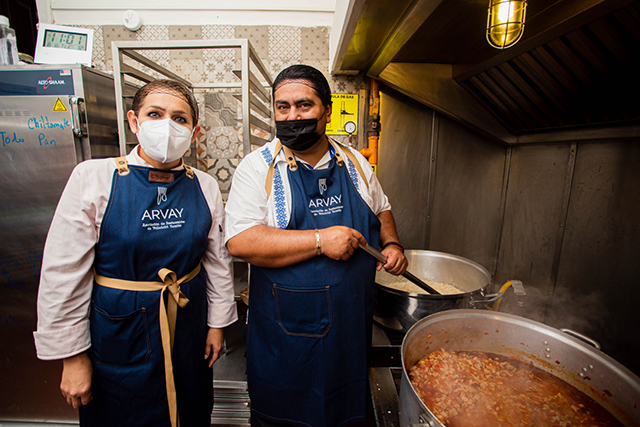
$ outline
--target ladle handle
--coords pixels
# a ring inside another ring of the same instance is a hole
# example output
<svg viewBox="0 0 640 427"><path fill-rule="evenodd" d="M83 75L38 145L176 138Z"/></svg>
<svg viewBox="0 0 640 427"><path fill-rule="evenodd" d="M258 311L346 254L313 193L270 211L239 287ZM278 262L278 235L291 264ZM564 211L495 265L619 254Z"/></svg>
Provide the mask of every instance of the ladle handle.
<svg viewBox="0 0 640 427"><path fill-rule="evenodd" d="M383 254L367 244L365 245L359 244L360 248L361 248L379 261L383 263L386 263L387 259Z"/></svg>
<svg viewBox="0 0 640 427"><path fill-rule="evenodd" d="M426 291L432 294L439 295L441 294L439 292L409 272L410 271L405 271L402 275L421 288ZM368 244L364 245L360 244L360 247L379 261L386 264L387 258L383 254L369 245Z"/></svg>
<svg viewBox="0 0 640 427"><path fill-rule="evenodd" d="M440 295L440 292L439 292L414 275L408 271L405 271L402 275L408 279L412 282L428 292L432 294L439 295Z"/></svg>

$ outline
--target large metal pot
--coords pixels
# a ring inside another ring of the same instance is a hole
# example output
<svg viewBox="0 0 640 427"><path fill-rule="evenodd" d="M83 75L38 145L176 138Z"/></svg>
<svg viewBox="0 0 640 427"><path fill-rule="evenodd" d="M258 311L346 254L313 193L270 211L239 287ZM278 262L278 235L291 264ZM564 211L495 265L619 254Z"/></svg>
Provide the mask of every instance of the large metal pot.
<svg viewBox="0 0 640 427"><path fill-rule="evenodd" d="M427 278L437 282L451 284L464 292L460 294L450 295L434 295L411 293L390 288L383 285L397 282L404 279L392 275L382 270L376 273L375 296L373 314L376 322L390 329L405 332L419 320L430 314L451 309L476 308L485 308L487 304L495 301L499 296L486 294L487 289L491 282L491 274L481 265L463 257L441 252L422 250L408 250L404 252L409 262L409 271L414 275L422 279Z"/></svg>
<svg viewBox="0 0 640 427"><path fill-rule="evenodd" d="M596 401L626 426L637 426L640 422L640 379L626 368L605 354L577 339L549 326L511 314L481 310L452 310L428 316L415 324L405 335L401 350L403 365L400 396L400 423L401 427L416 426L438 426L442 425L418 396L409 380L408 370L421 358L438 349L465 351L479 351L514 357L537 367L569 383Z"/></svg>

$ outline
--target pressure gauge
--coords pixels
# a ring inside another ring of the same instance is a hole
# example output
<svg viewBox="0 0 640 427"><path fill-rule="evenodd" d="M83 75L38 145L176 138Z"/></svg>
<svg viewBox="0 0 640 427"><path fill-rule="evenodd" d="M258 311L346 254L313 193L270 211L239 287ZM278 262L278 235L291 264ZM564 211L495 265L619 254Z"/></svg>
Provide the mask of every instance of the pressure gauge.
<svg viewBox="0 0 640 427"><path fill-rule="evenodd" d="M356 125L354 122L350 121L349 121L344 124L344 130L349 134L350 134L354 133L356 129Z"/></svg>

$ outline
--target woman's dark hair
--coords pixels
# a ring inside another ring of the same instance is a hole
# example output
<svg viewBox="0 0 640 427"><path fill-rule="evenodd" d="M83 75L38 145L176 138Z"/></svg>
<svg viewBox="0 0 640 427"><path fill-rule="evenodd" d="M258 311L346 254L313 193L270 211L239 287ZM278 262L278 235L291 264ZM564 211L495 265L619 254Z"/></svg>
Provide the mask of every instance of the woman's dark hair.
<svg viewBox="0 0 640 427"><path fill-rule="evenodd" d="M275 93L284 83L292 81L300 81L315 90L324 106L332 105L331 95L331 91L327 80L323 73L313 67L301 64L296 65L293 65L281 71L275 79L272 90L272 98L275 99Z"/></svg>
<svg viewBox="0 0 640 427"><path fill-rule="evenodd" d="M131 110L132 109L137 116L145 98L152 93L166 93L177 96L185 101L191 108L191 112L194 128L198 123L198 105L191 91L183 84L173 80L159 79L148 83L137 91L134 97Z"/></svg>

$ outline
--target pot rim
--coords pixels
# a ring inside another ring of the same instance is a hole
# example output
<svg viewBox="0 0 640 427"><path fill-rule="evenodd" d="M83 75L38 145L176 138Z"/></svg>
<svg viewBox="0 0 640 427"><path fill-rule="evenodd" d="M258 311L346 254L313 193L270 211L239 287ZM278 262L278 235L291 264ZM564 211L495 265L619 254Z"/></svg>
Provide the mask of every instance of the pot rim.
<svg viewBox="0 0 640 427"><path fill-rule="evenodd" d="M421 294L404 291L383 285L376 282L375 285L377 288L389 293L394 294L400 296L409 297L419 299L454 299L471 297L475 296L479 294L483 297L487 295L483 292L485 292L489 286L489 283L473 291L466 292L455 294L446 294L442 295L430 294Z"/></svg>

